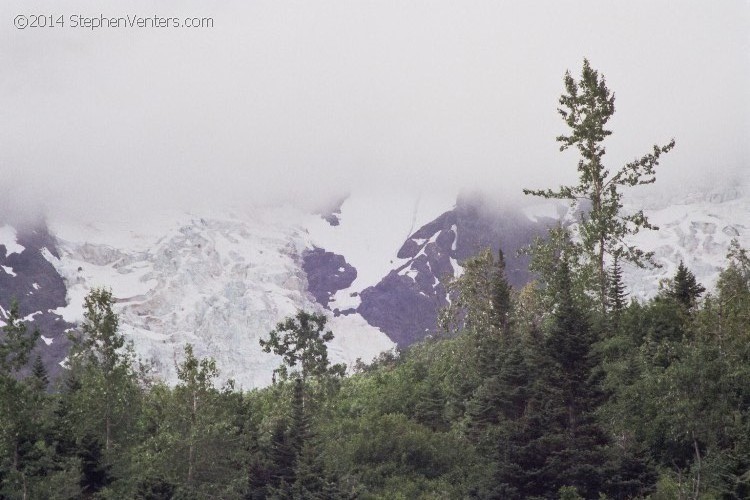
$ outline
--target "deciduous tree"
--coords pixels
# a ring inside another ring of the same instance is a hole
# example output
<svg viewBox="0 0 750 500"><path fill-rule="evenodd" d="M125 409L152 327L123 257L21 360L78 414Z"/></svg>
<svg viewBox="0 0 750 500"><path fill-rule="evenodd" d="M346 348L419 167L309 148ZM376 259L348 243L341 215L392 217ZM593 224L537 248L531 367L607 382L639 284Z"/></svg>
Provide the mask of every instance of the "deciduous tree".
<svg viewBox="0 0 750 500"><path fill-rule="evenodd" d="M640 266L655 265L652 255L625 241L626 237L645 229L656 229L641 210L626 215L623 210L621 189L655 182L655 169L658 165L662 154L668 153L675 145L674 139L665 146L654 145L652 151L628 163L612 173L605 167L603 159L606 152L604 140L613 133L605 127L615 112L615 96L606 85L605 78L592 68L588 60L584 59L581 77L578 81L567 71L564 80L566 93L561 96L558 111L569 129L569 133L556 137L562 151L575 146L581 157L577 165L579 180L577 185L563 186L557 189L535 190L525 189L523 193L548 198L571 200L571 204L576 206L583 201L591 206L580 213L579 228L580 243L590 264L594 267L597 279L595 290L599 299L602 313L606 312L607 290L606 256L616 256Z"/></svg>

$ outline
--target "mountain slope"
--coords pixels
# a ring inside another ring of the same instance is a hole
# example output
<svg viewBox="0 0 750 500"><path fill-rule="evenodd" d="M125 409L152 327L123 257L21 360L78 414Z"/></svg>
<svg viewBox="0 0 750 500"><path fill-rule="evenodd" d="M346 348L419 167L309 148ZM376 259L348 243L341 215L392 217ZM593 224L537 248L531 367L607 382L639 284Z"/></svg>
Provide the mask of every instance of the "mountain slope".
<svg viewBox="0 0 750 500"><path fill-rule="evenodd" d="M68 320L80 320L82 298L92 286L110 286L116 299L124 334L134 341L137 353L168 381L174 382L184 343L193 343L197 356L214 356L222 372L222 379L231 378L246 388L269 384L272 370L280 363L276 357L261 351L258 340L274 327L277 322L301 309L322 310L307 291L307 280L301 265L301 252L312 246L307 233L299 224L313 217L291 209L267 209L244 217L231 216L213 217L167 216L147 227L131 228L127 224L82 228L57 225L60 258L49 258L68 285L69 306L59 312ZM330 347L332 361L351 364L360 357L366 360L391 347L393 343L382 333L357 317L332 319L330 325L336 336Z"/></svg>
<svg viewBox="0 0 750 500"><path fill-rule="evenodd" d="M14 299L18 301L20 314L28 324L28 328L39 330L42 336L37 342L32 356L40 355L53 378L61 369L59 363L65 356L70 344L65 333L73 325L65 320L57 311L66 304L66 283L47 260L46 255L58 256L55 241L43 223L36 223L29 226L25 225L18 230L7 224L0 226L0 324L5 325L3 320L7 318L7 310Z"/></svg>
<svg viewBox="0 0 750 500"><path fill-rule="evenodd" d="M106 286L112 288L123 331L156 374L174 383L184 343L193 343L197 355L215 357L225 379L232 378L245 388L267 385L279 359L261 351L258 342L279 321L301 309L327 313L335 338L330 347L332 361L353 364L357 358L368 360L395 345L406 346L436 332L437 311L448 303L445 282L461 273L461 262L487 246L505 253L509 279L516 288L528 282L527 260L516 252L556 222L570 220L567 208L553 202L504 209L475 196L430 197L392 193L381 196L353 194L329 214L313 214L289 207L197 215L178 213L153 214L145 219L80 224L56 220L18 231L8 224L0 227L0 313L4 315L13 296L18 298L23 316L44 335L36 348L55 375L69 347L65 331L82 320L82 300L92 286ZM672 276L681 259L709 289L715 282L732 238L750 247L750 196L739 187L664 199L649 197L646 210L660 231L644 231L632 240L646 250L653 250L662 267L657 269L625 268L625 281L633 297L648 298L658 291L659 281Z"/></svg>

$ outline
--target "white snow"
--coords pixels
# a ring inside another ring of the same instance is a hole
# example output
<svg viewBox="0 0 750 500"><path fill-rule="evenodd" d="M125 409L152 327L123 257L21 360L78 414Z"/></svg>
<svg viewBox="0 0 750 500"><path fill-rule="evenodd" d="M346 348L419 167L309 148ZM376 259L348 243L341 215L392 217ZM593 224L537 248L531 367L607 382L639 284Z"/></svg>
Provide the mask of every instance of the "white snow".
<svg viewBox="0 0 750 500"><path fill-rule="evenodd" d="M37 311L35 312L30 314L22 318L22 321L25 322L30 322L34 321L34 316L43 314L42 313L42 311Z"/></svg>
<svg viewBox="0 0 750 500"><path fill-rule="evenodd" d="M361 297L357 292L353 292L348 289L344 289L336 292L331 298L329 302L329 308L333 309L337 308L341 310L352 309L356 309L361 303Z"/></svg>
<svg viewBox="0 0 750 500"><path fill-rule="evenodd" d="M317 246L346 257L348 263L357 269L357 277L344 295L354 292L359 292L368 287L376 284L395 267L394 263L398 250L409 237L419 228L455 206L455 195L421 195L407 194L397 191L385 193L369 192L352 194L342 205L339 226L332 226L318 217L308 225L312 242Z"/></svg>
<svg viewBox="0 0 750 500"><path fill-rule="evenodd" d="M1 265L0 266L5 272L11 276L16 277L17 275L14 271L12 267Z"/></svg>
<svg viewBox="0 0 750 500"><path fill-rule="evenodd" d="M386 335L373 335L373 328L359 314L331 317L327 325L334 334L334 339L330 342L329 352L334 359L346 363L349 371L354 367L356 360L360 359L365 362L370 362L382 352L392 349L396 345Z"/></svg>
<svg viewBox="0 0 750 500"><path fill-rule="evenodd" d="M453 275L454 278L457 278L461 276L463 272L463 268L458 262L455 258L451 257L450 262L454 272Z"/></svg>
<svg viewBox="0 0 750 500"><path fill-rule="evenodd" d="M4 245L8 256L15 253L19 254L25 250L25 247L17 243L17 232L11 225L4 225L0 227L0 245Z"/></svg>
<svg viewBox="0 0 750 500"><path fill-rule="evenodd" d="M657 262L664 267L657 269L639 269L629 265L625 270L625 282L636 297L646 298L657 292L659 281L673 276L680 260L694 273L699 281L710 290L714 288L720 272L727 265L726 256L732 239L737 239L744 248L750 248L750 198L746 196L726 196L710 191L699 196L693 192L684 202L660 206L656 205L645 211L651 222L660 227L658 231L643 231L630 240L646 251L654 251Z"/></svg>
<svg viewBox="0 0 750 500"><path fill-rule="evenodd" d="M308 293L305 273L301 267L301 254L314 244L304 225L319 218L295 209L284 207L212 215L203 217L187 214L162 214L142 223L109 221L82 226L51 221L50 225L59 242L59 260L44 248L43 254L65 279L68 289L68 305L55 311L67 321L81 321L83 298L94 285L110 287L115 297L123 334L133 340L136 351L143 360L149 362L156 374L172 384L176 381L176 367L182 359L184 343L193 343L196 356L213 356L216 360L223 380L234 379L238 386L248 388L267 385L280 360L275 356L262 352L258 340L266 335L278 322L302 309L321 312L321 308ZM335 338L330 347L332 362L352 362L359 357L368 361L393 344L384 333L368 324L357 314L330 319Z"/></svg>
<svg viewBox="0 0 750 500"><path fill-rule="evenodd" d="M655 295L658 291L660 282L673 276L681 259L709 291L714 287L720 272L727 264L726 257L731 241L736 238L744 248L750 248L750 189L746 186L738 184L728 187L722 186L711 189L663 194L639 195L624 203L624 211L631 213L641 208L652 223L660 228L656 231L644 230L626 241L646 251L653 251L657 262L662 268L644 269L623 263L623 279L632 297L646 299ZM534 208L526 211L527 215L543 213L540 209ZM563 218L570 220L572 214L570 209ZM577 228L575 223L572 227L574 234Z"/></svg>
<svg viewBox="0 0 750 500"><path fill-rule="evenodd" d="M397 273L402 276L406 276L412 279L413 280L415 280L419 272L412 267L411 266L407 266Z"/></svg>

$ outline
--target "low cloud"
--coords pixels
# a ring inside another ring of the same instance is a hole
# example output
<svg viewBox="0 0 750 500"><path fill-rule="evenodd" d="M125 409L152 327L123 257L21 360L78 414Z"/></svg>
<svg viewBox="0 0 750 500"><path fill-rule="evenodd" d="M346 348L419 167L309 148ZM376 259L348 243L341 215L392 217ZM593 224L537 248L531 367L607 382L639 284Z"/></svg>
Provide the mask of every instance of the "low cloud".
<svg viewBox="0 0 750 500"><path fill-rule="evenodd" d="M115 28L92 30L63 27L17 30L11 23L16 14L31 14L28 2L5 2L0 9L0 110L0 155L2 210L22 215L40 208L77 217L168 208L200 209L226 205L291 202L316 208L348 191L366 190L445 192L479 189L510 199L521 199L520 188L550 186L575 180L575 155L559 152L553 137L565 131L556 110L565 69L579 74L583 56L604 74L618 101L607 159L613 167L675 137L678 147L664 159L658 182L668 189L687 180L739 172L748 167L749 10L747 2L682 2L678 7L643 1L613 5L589 0L563 6L558 2L349 2L344 0L307 2L267 1L182 4L178 9L151 2L121 2L104 7L96 2L37 2L32 11L57 15L211 17L213 29Z"/></svg>

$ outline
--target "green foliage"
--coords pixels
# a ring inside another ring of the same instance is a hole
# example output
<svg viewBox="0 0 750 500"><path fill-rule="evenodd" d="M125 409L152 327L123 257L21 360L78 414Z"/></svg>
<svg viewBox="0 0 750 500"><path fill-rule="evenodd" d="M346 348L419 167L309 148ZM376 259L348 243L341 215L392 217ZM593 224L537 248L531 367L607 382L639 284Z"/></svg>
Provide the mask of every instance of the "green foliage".
<svg viewBox="0 0 750 500"><path fill-rule="evenodd" d="M477 255L466 260L462 263L463 271L460 276L450 281L446 286L446 290L451 299L451 303L445 310L441 311L440 322L442 327L448 332L454 333L463 329L478 331L488 331L499 327L505 320L509 308L510 294L510 289L504 281L504 261L501 251L499 261L495 260L489 248L482 251Z"/></svg>
<svg viewBox="0 0 750 500"><path fill-rule="evenodd" d="M29 332L25 324L21 321L18 302L13 300L7 315L0 340L0 496L11 495L15 492L27 493L33 487L31 477L35 473L37 455L44 450L36 446L36 435L39 429L39 415L42 411L41 405L42 397L32 384L28 384L18 380L19 370L28 363L29 355L39 335L38 331Z"/></svg>
<svg viewBox="0 0 750 500"><path fill-rule="evenodd" d="M192 345L187 344L184 349L185 357L177 368L178 384L172 389L160 383L152 387L145 401L139 425L143 436L140 444L136 447L138 462L135 466L144 488L163 483L163 487L174 486L176 492L198 494L202 491L218 491L226 487L228 480L238 481L245 475L236 469L246 443L243 439L243 423L245 415L241 397L229 387L221 390L214 387L214 381L218 374L215 361L210 358L199 359L195 356Z"/></svg>
<svg viewBox="0 0 750 500"><path fill-rule="evenodd" d="M113 479L110 472L111 466L105 462L103 455L101 443L94 437L86 435L82 440L80 445L79 454L81 462L81 474L80 483L81 493L84 498L87 498L98 492L111 483Z"/></svg>
<svg viewBox="0 0 750 500"><path fill-rule="evenodd" d="M550 198L571 200L572 206L576 207L583 199L591 205L581 215L578 228L581 246L588 263L596 270L596 290L602 312L606 309L607 295L606 255L622 258L639 266L654 265L653 255L623 241L625 237L636 233L643 229L655 229L641 210L631 214L623 214L621 189L655 182L655 170L662 154L668 153L674 146L674 140L665 146L654 145L653 151L623 166L613 174L604 166L603 158L607 152L603 142L612 132L605 127L615 111L615 95L608 89L604 78L584 59L580 80L576 81L570 73L566 72L564 80L566 93L560 97L559 113L570 130L568 135L557 136L561 151L575 146L581 157L577 166L579 180L576 186L562 186L557 190L535 190L523 189L525 194Z"/></svg>
<svg viewBox="0 0 750 500"><path fill-rule="evenodd" d="M582 310L591 310L593 302L587 291L595 287L595 271L592 265L585 261L581 246L574 243L570 231L565 228L558 226L549 229L546 238L537 237L529 247L521 250L530 256L529 270L538 276L534 291L539 301L539 305L546 313L543 319L546 321L550 319L549 311L554 309L556 300L555 283L559 276L559 263L564 260L571 272L570 291L574 300ZM539 326L543 326L544 320Z"/></svg>
<svg viewBox="0 0 750 500"><path fill-rule="evenodd" d="M123 336L119 331L119 318L113 310L114 300L111 291L104 289L93 289L84 300L84 320L78 333L70 336L73 343L69 356L70 371L68 376L76 378L79 388L69 393L74 403L71 408L75 413L74 418L78 439L88 436L99 440L108 452L117 443L127 440L133 423L132 415L133 405L137 404L140 393L134 368L135 358L131 346L126 344Z"/></svg>
<svg viewBox="0 0 750 500"><path fill-rule="evenodd" d="M688 310L695 306L699 297L705 292L705 288L697 282L695 275L680 261L677 271L672 281L670 289L667 292L667 296L675 300Z"/></svg>
<svg viewBox="0 0 750 500"><path fill-rule="evenodd" d="M280 351L289 372L272 386L247 392L214 385L219 370L212 358L199 358L187 344L174 388L161 383L139 384L130 352L118 332L110 294L97 291L87 302L87 323L82 327L65 377L50 392L41 360L12 373L30 373L24 378L0 376L3 417L0 421L0 497L5 498L130 498L151 499L246 498L376 499L529 498L747 498L750 493L750 326L750 263L740 246L732 247L728 268L721 273L715 294L687 303L669 289L648 302L621 303L617 323L608 322L605 336L594 325L600 310L575 283L576 247L564 244L546 255L548 270L541 285L531 284L515 295L503 282L502 266L488 253L477 267L461 283L462 303L474 308L470 327L458 328L450 338L432 339L384 357L347 378L329 367L325 343L332 335L314 315L298 315L282 323L264 346ZM617 269L611 270L611 285L619 281Z"/></svg>
<svg viewBox="0 0 750 500"><path fill-rule="evenodd" d="M27 363L29 355L40 335L38 331L29 332L25 324L20 319L20 314L18 302L14 299L11 303L7 316L4 320L5 324L2 328L2 337L0 337L0 376L9 376Z"/></svg>
<svg viewBox="0 0 750 500"><path fill-rule="evenodd" d="M288 368L296 368L299 363L300 375L305 382L308 377L321 377L327 375L343 376L346 366L341 364L330 366L325 343L333 339L333 333L329 331L324 331L327 319L324 315L299 311L294 317L290 317L277 324L276 328L270 332L268 340L260 339L260 344L265 352L272 352L282 357L284 364L273 372L279 375L283 381L289 377Z"/></svg>
<svg viewBox="0 0 750 500"><path fill-rule="evenodd" d="M580 496L578 492L577 488L570 486L562 486L558 492L560 500L584 500L584 497Z"/></svg>
<svg viewBox="0 0 750 500"><path fill-rule="evenodd" d="M499 471L498 482L522 496L553 496L562 485L575 486L589 498L604 490L608 458L606 454L607 436L595 419L595 411L603 399L598 382L593 375L597 362L592 353L592 346L595 340L585 317L575 304L571 291L570 271L566 261L561 259L553 286L556 302L552 323L544 342L538 346L535 381L528 389L527 407L516 430L509 438L510 444L502 447L505 458ZM515 464L521 468L508 467L507 462Z"/></svg>
<svg viewBox="0 0 750 500"><path fill-rule="evenodd" d="M620 265L619 258L615 257L610 270L608 278L609 285L607 298L610 328L616 330L619 328L622 314L626 306L627 291L622 280L623 273Z"/></svg>

